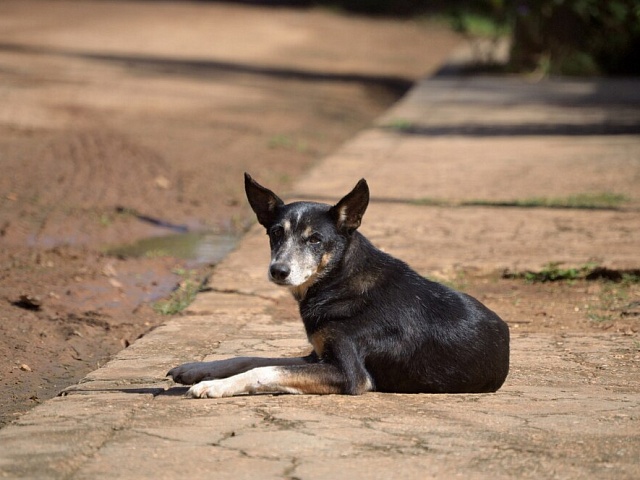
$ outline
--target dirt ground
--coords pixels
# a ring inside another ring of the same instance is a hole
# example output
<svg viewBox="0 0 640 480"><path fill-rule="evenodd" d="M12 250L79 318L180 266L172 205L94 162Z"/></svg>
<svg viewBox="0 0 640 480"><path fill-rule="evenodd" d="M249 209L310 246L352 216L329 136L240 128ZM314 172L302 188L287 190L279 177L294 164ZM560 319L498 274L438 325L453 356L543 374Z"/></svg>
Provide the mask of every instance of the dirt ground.
<svg viewBox="0 0 640 480"><path fill-rule="evenodd" d="M0 426L79 379L165 319L151 307L190 275L198 281L215 272L214 266L153 251L137 258L106 253L109 248L148 238L188 231L240 235L253 220L244 198L242 172L248 171L279 192L286 191L294 180L385 111L416 80L437 68L461 41L443 26L423 21L371 19L319 10L268 8L217 3L4 0L0 5L0 258ZM578 280L569 282L537 283L460 271L449 283L476 296L510 318L535 319L509 326L522 332L605 330L634 334L640 312L638 283ZM297 317L292 301L274 306L284 320Z"/></svg>
<svg viewBox="0 0 640 480"><path fill-rule="evenodd" d="M370 123L403 94L413 81L436 69L460 40L444 27L423 22L361 18L317 10L266 8L215 3L8 0L0 4L0 251L0 426L82 377L165 319L152 308L154 302L169 295L188 273L199 280L211 273L211 266L157 253L136 258L108 255L106 249L144 238L195 230L239 235L253 221L244 199L242 173L247 170L280 191L286 190L300 174Z"/></svg>

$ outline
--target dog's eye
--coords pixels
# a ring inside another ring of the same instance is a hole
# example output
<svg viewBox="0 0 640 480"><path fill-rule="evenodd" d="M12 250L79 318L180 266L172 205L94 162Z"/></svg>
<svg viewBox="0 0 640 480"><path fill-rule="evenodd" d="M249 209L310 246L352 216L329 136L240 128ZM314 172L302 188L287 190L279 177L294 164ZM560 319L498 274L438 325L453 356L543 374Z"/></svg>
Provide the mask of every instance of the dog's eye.
<svg viewBox="0 0 640 480"><path fill-rule="evenodd" d="M278 225L271 230L271 235L274 239L278 239L282 237L284 233L284 229Z"/></svg>
<svg viewBox="0 0 640 480"><path fill-rule="evenodd" d="M306 241L310 244L316 245L321 243L322 241L322 237L318 234L314 234L309 237L308 237Z"/></svg>

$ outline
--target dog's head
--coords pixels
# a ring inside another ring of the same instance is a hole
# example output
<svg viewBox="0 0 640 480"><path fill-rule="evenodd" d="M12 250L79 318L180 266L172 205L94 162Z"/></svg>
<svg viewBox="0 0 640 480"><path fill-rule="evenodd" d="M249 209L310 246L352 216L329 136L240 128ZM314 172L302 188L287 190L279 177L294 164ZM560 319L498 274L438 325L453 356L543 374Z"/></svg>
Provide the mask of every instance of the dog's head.
<svg viewBox="0 0 640 480"><path fill-rule="evenodd" d="M291 287L296 297L301 298L310 286L329 272L340 260L351 237L360 224L369 200L369 190L365 179L360 180L351 192L333 206L312 202L297 202L286 204L272 191L260 185L245 173L245 188L248 200L259 221L265 228L270 239L271 251L271 260L269 268L269 277L274 283Z"/></svg>

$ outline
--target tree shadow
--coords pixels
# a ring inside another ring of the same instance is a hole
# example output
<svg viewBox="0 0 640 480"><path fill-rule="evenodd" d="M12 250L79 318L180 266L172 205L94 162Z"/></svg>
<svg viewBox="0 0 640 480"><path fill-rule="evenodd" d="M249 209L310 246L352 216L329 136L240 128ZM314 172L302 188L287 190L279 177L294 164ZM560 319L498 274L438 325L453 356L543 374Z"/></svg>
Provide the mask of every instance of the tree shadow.
<svg viewBox="0 0 640 480"><path fill-rule="evenodd" d="M414 83L411 79L399 76L385 75L371 75L356 73L337 73L282 67L273 67L212 60L189 60L161 57L88 52L54 47L34 46L6 43L0 43L0 51L27 54L57 56L99 61L122 66L129 70L136 70L142 72L152 72L167 75L176 75L193 77L216 78L232 74L241 74L291 80L315 82L327 82L359 84L368 87L377 87L382 88L399 97L405 93Z"/></svg>
<svg viewBox="0 0 640 480"><path fill-rule="evenodd" d="M393 130L406 135L429 136L433 137L446 136L485 137L514 136L598 136L631 135L640 134L640 124L610 121L602 123L572 124L568 123L532 123L514 124L468 123L452 125L431 125L409 124L398 127L390 126L382 127L388 130Z"/></svg>

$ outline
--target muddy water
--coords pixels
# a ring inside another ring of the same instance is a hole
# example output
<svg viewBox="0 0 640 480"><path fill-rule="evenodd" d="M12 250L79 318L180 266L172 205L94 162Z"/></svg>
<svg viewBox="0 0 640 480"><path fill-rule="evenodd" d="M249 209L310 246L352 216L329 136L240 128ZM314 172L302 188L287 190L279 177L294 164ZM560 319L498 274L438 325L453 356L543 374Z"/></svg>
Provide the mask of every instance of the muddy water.
<svg viewBox="0 0 640 480"><path fill-rule="evenodd" d="M240 237L227 234L218 234L207 232L191 232L189 233L174 234L163 236L145 238L134 243L110 248L107 253L127 258L134 257L172 257L185 260L189 267L205 265L214 265L221 261L228 253L234 249Z"/></svg>

